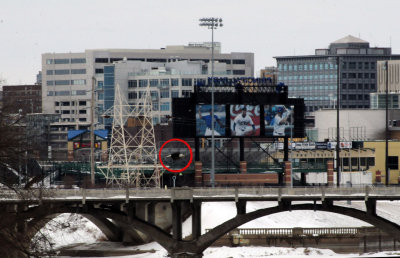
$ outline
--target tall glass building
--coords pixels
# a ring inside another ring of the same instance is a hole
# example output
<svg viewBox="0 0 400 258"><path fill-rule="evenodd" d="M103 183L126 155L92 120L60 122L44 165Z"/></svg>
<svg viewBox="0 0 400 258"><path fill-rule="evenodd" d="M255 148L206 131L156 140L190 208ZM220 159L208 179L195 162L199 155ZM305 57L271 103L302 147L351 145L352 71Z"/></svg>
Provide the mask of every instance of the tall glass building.
<svg viewBox="0 0 400 258"><path fill-rule="evenodd" d="M370 108L370 94L377 91L377 60L400 59L400 55L391 55L391 48L386 48L370 47L368 42L350 35L331 43L327 49L315 49L315 55L291 56L280 56L276 57L278 68L278 81L283 82L288 85L289 91L289 97L299 97L305 99L306 113L308 114L319 109L330 108L335 108L337 100L337 88L339 84L340 96L340 108L359 109L365 109Z"/></svg>

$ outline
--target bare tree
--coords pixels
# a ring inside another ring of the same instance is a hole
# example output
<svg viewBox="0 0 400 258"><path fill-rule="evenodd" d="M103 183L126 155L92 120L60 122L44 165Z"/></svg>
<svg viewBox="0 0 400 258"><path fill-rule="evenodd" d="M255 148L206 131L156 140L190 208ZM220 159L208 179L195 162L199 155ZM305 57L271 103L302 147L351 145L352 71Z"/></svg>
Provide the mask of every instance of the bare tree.
<svg viewBox="0 0 400 258"><path fill-rule="evenodd" d="M32 240L32 235L27 232L36 232L40 229L28 228L30 223L34 218L29 215L29 211L28 200L40 200L45 190L40 187L31 190L27 188L33 185L28 183L28 180L24 180L26 187L22 187L21 178L28 178L25 168L28 146L23 127L23 121L24 117L20 114L13 114L8 111L8 107L4 106L0 111L0 189L0 199L6 199L11 197L18 199L18 204L0 204L0 257L40 257L51 254L52 250L50 242L47 237L39 235ZM33 227L40 227L40 224L33 224Z"/></svg>

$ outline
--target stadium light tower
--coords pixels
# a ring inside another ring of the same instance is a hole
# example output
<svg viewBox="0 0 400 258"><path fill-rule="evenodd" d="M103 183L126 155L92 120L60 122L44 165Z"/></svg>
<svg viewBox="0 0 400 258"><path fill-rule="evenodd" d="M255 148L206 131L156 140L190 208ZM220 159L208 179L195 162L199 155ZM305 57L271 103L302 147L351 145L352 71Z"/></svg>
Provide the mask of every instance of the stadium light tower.
<svg viewBox="0 0 400 258"><path fill-rule="evenodd" d="M207 27L212 30L212 44L211 49L212 47L211 60L211 118L212 116L211 122L212 126L211 141L211 149L212 147L211 156L211 169L210 178L211 186L215 188L215 144L214 131L215 127L214 122L215 124L214 111L214 29L216 29L223 26L221 18L201 18L200 20L199 18L200 24L198 25L202 26Z"/></svg>

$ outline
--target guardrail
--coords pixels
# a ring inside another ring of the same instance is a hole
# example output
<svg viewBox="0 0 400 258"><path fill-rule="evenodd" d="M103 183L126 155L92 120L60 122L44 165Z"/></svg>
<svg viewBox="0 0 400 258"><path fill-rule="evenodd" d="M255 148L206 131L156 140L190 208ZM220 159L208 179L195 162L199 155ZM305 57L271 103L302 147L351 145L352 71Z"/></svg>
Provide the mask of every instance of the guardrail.
<svg viewBox="0 0 400 258"><path fill-rule="evenodd" d="M307 236L325 236L329 237L346 236L364 235L368 232L370 235L373 231L375 233L379 233L378 229L374 227L348 227L326 228L294 228L242 228L234 229L225 235L236 235L238 234L244 236L254 235L272 237L284 237ZM210 229L206 229L206 232L210 231Z"/></svg>
<svg viewBox="0 0 400 258"><path fill-rule="evenodd" d="M367 186L363 187L296 187L292 188L288 187L263 187L225 188L193 188L187 187L166 189L162 188L152 188L142 189L138 188L118 189L107 188L101 189L37 189L13 191L9 190L2 190L0 194L0 202L5 199L23 199L29 196L34 196L31 198L59 199L63 198L70 199L113 199L151 198L158 198L182 200L192 200L198 198L235 198L236 201L239 198L274 198L278 199L287 197L295 199L302 197L317 197L322 199L326 198L345 197L349 199L376 197L398 197L400 200L400 187L382 187Z"/></svg>

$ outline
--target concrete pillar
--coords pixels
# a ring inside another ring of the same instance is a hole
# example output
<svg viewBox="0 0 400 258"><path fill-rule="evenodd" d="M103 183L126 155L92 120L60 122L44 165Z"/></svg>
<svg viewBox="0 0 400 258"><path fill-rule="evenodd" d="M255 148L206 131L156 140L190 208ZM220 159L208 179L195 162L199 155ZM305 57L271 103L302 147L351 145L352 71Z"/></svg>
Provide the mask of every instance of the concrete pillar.
<svg viewBox="0 0 400 258"><path fill-rule="evenodd" d="M377 170L375 174L375 183L379 184L380 182L381 184L381 171L379 170Z"/></svg>
<svg viewBox="0 0 400 258"><path fill-rule="evenodd" d="M195 185L196 187L200 187L203 186L203 182L202 169L202 162L200 161L196 161L195 164Z"/></svg>
<svg viewBox="0 0 400 258"><path fill-rule="evenodd" d="M156 203L154 202L150 202L147 207L147 222L151 223L151 224L155 225L155 207Z"/></svg>
<svg viewBox="0 0 400 258"><path fill-rule="evenodd" d="M372 215L375 216L376 214L376 199L372 199L370 198L365 202L366 204L366 212L368 215Z"/></svg>
<svg viewBox="0 0 400 258"><path fill-rule="evenodd" d="M334 184L334 166L333 161L328 161L327 164L327 178L328 186L333 186Z"/></svg>
<svg viewBox="0 0 400 258"><path fill-rule="evenodd" d="M290 186L291 184L291 179L292 165L290 161L285 161L284 164L285 164L284 171L285 174L284 179L284 185L286 186Z"/></svg>
<svg viewBox="0 0 400 258"><path fill-rule="evenodd" d="M194 201L192 204L192 239L194 240L201 236L201 207L202 203L198 201Z"/></svg>
<svg viewBox="0 0 400 258"><path fill-rule="evenodd" d="M182 225L181 208L182 204L181 201L173 201L175 202L171 203L172 215L172 225L173 239L180 241L182 240Z"/></svg>
<svg viewBox="0 0 400 258"><path fill-rule="evenodd" d="M240 172L243 174L247 173L247 161L240 161Z"/></svg>
<svg viewBox="0 0 400 258"><path fill-rule="evenodd" d="M237 214L238 215L245 214L246 212L246 201L242 200L240 200L236 202Z"/></svg>

